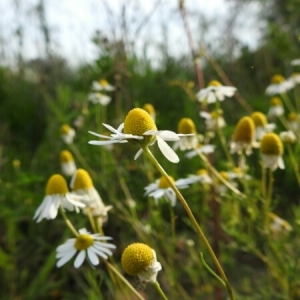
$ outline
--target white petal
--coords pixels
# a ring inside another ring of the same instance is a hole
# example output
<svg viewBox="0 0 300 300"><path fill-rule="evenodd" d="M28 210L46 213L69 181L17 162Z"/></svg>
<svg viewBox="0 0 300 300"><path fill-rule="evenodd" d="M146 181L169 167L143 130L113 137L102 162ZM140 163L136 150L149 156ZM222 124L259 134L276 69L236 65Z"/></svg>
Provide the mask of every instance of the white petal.
<svg viewBox="0 0 300 300"><path fill-rule="evenodd" d="M180 140L180 139L179 135L174 132L166 130L162 130L164 131L160 131L155 135L161 137L163 140L168 141L176 141Z"/></svg>
<svg viewBox="0 0 300 300"><path fill-rule="evenodd" d="M159 136L157 136L157 140L159 149L160 149L163 154L170 162L177 163L179 162L179 159L177 155L169 145Z"/></svg>
<svg viewBox="0 0 300 300"><path fill-rule="evenodd" d="M107 145L115 143L120 143L120 140L116 139L112 140L106 141L90 141L87 143L94 145ZM125 140L123 140L123 142L128 142Z"/></svg>
<svg viewBox="0 0 300 300"><path fill-rule="evenodd" d="M87 251L88 257L90 261L92 264L93 265L98 265L99 263L99 259L95 253L94 252L92 248L88 248Z"/></svg>
<svg viewBox="0 0 300 300"><path fill-rule="evenodd" d="M143 150L141 149L135 154L134 159L135 160L142 154Z"/></svg>
<svg viewBox="0 0 300 300"><path fill-rule="evenodd" d="M87 131L91 134L102 138L108 139L112 138L110 136L99 134L91 131Z"/></svg>
<svg viewBox="0 0 300 300"><path fill-rule="evenodd" d="M57 267L60 267L70 260L74 255L76 252L76 251L74 248L73 251L71 251L64 256L59 259L56 264Z"/></svg>
<svg viewBox="0 0 300 300"><path fill-rule="evenodd" d="M74 262L74 267L77 268L81 266L85 258L86 254L85 255L85 250L81 250L77 256Z"/></svg>
<svg viewBox="0 0 300 300"><path fill-rule="evenodd" d="M117 130L111 126L107 124L104 124L103 122L103 126L104 126L110 131L118 135L123 134L121 133Z"/></svg>

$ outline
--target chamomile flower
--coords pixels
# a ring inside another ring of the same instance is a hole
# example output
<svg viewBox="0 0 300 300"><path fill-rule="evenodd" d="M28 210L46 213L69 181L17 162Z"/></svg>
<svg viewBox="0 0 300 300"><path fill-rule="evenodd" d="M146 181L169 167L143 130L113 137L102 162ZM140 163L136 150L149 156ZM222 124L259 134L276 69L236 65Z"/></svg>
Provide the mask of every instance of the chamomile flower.
<svg viewBox="0 0 300 300"><path fill-rule="evenodd" d="M284 144L292 144L296 142L297 140L297 138L294 132L290 130L288 131L286 131L280 132L279 136L281 140Z"/></svg>
<svg viewBox="0 0 300 300"><path fill-rule="evenodd" d="M287 119L288 119L287 121L289 129L294 131L298 131L299 129L300 123L300 119L298 114L294 112L290 112L288 115Z"/></svg>
<svg viewBox="0 0 300 300"><path fill-rule="evenodd" d="M111 237L103 236L99 234L92 234L88 232L85 228L79 230L78 237L69 239L63 244L58 247L56 251L56 257L58 260L56 266L60 267L69 261L73 257L77 254L76 258L74 262L74 267L79 268L82 264L86 258L87 258L90 263L95 266L100 263L99 257L106 260L112 253L111 249L115 249L117 247L113 244L106 242L111 239Z"/></svg>
<svg viewBox="0 0 300 300"><path fill-rule="evenodd" d="M228 86L224 86L219 82L217 80L214 80L210 81L207 87L203 89L200 90L196 95L197 98L199 102L202 102L210 104L210 103L214 103L217 101L224 101L226 96L227 97L232 97L237 89L234 87Z"/></svg>
<svg viewBox="0 0 300 300"><path fill-rule="evenodd" d="M295 59L291 61L291 65L293 66L297 66L300 65L300 59Z"/></svg>
<svg viewBox="0 0 300 300"><path fill-rule="evenodd" d="M278 168L283 169L285 168L284 163L282 158L283 152L283 146L282 142L277 134L273 133L266 133L261 140L260 146L260 150L262 162L264 168L269 168L273 171L277 169Z"/></svg>
<svg viewBox="0 0 300 300"><path fill-rule="evenodd" d="M156 118L156 113L154 108L152 104L148 103L147 103L143 105L143 109L151 116L154 122L155 122Z"/></svg>
<svg viewBox="0 0 300 300"><path fill-rule="evenodd" d="M255 138L257 141L261 140L262 136L266 133L268 132L272 132L275 128L277 126L273 123L268 123L267 120L266 116L263 113L259 112L253 112L250 116L254 122L255 126Z"/></svg>
<svg viewBox="0 0 300 300"><path fill-rule="evenodd" d="M300 73L292 73L291 78L290 76L289 80L293 81L295 85L299 84L300 82Z"/></svg>
<svg viewBox="0 0 300 300"><path fill-rule="evenodd" d="M66 144L72 144L75 136L76 135L75 130L68 125L66 124L65 124L61 126L61 136L63 140Z"/></svg>
<svg viewBox="0 0 300 300"><path fill-rule="evenodd" d="M68 211L78 210L78 207L83 208L85 205L79 201L82 198L70 193L69 192L66 181L61 175L55 174L50 177L47 183L46 188L46 195L42 202L35 212L33 219L38 223L43 219L55 219L57 215L60 206L65 209L70 210Z"/></svg>
<svg viewBox="0 0 300 300"><path fill-rule="evenodd" d="M184 136L179 140L174 143L173 148L175 150L180 149L181 151L193 149L197 146L198 142L198 140L196 128L194 122L189 118L182 118L179 123L178 126L178 132L181 134L191 134L193 135Z"/></svg>
<svg viewBox="0 0 300 300"><path fill-rule="evenodd" d="M106 95L102 93L97 92L93 92L88 95L88 100L94 104L102 104L100 105L104 106L108 105L111 101L111 97Z"/></svg>
<svg viewBox="0 0 300 300"><path fill-rule="evenodd" d="M282 116L284 113L284 108L281 99L277 97L272 97L270 103L270 107L267 115L268 115L269 118Z"/></svg>
<svg viewBox="0 0 300 300"><path fill-rule="evenodd" d="M73 156L70 151L66 150L64 150L60 152L60 163L61 165L62 173L67 176L72 176L76 171L77 170L75 162Z"/></svg>
<svg viewBox="0 0 300 300"><path fill-rule="evenodd" d="M214 152L215 146L210 144L204 145L198 144L195 150L193 150L186 152L185 157L189 158L189 159L199 155L199 153L209 154Z"/></svg>
<svg viewBox="0 0 300 300"><path fill-rule="evenodd" d="M171 206L175 206L176 204L176 195L174 191L170 186L168 182L165 177L160 177L162 178L158 179L153 183L152 183L145 187L146 193L145 191L145 196L152 197L154 198L156 204L158 204L158 200L162 198L164 198L168 201L170 202ZM172 178L174 177L169 176L169 179L173 182L175 186L179 189L187 188L193 182L189 179L180 179L176 181Z"/></svg>
<svg viewBox="0 0 300 300"><path fill-rule="evenodd" d="M108 216L107 213L112 207L111 205L105 206L98 192L94 187L93 182L88 172L83 169L78 169L71 179L70 186L72 189L73 193L78 194L76 195L84 196L84 202L86 206L84 210L87 214L87 209L89 209L94 217L98 217L98 218L101 223L100 225L107 220Z"/></svg>
<svg viewBox="0 0 300 300"><path fill-rule="evenodd" d="M273 234L277 234L286 232L290 232L292 230L292 226L285 220L281 218L277 215L271 212L269 212L270 221L270 229Z"/></svg>
<svg viewBox="0 0 300 300"><path fill-rule="evenodd" d="M138 276L141 282L148 282L155 283L157 279L157 274L162 268L161 264L157 260L156 256L156 252L147 245L142 243L133 243L125 248L122 254L121 263L123 268L126 273L132 276Z"/></svg>
<svg viewBox="0 0 300 300"><path fill-rule="evenodd" d="M206 120L205 121L207 131L215 131L218 129L220 129L226 126L226 123L222 115L224 115L223 114L222 110L216 110L209 113L204 111L200 111L199 115Z"/></svg>
<svg viewBox="0 0 300 300"><path fill-rule="evenodd" d="M92 90L97 91L114 91L115 89L115 87L111 85L106 81L108 80L102 79L98 80L100 81L94 81L92 84Z"/></svg>
<svg viewBox="0 0 300 300"><path fill-rule="evenodd" d="M137 144L142 148L135 155L134 159L136 159L140 156L143 151L143 148L153 145L157 141L159 148L165 157L170 161L174 163L178 163L179 159L177 155L173 150L165 141L178 141L181 137L186 135L181 134L177 134L171 131L163 130L165 131L158 131L156 126L153 120L149 114L144 110L139 108L135 108L130 111L127 115L124 122L116 129L109 125L103 124L112 133L109 137L105 135L98 134L90 131L90 133L94 135L107 140L105 141L89 141L90 144L97 145L105 145L117 143L124 143L131 142Z"/></svg>
<svg viewBox="0 0 300 300"><path fill-rule="evenodd" d="M294 87L294 83L292 81L288 80L286 80L282 75L276 74L278 75L274 75L271 79L271 83L266 89L266 94L271 95L280 94L284 93L288 91Z"/></svg>
<svg viewBox="0 0 300 300"><path fill-rule="evenodd" d="M230 144L230 149L231 153L236 153L241 154L244 150L247 155L250 155L252 152L252 147L255 146L255 126L254 122L251 117L246 116L246 117L241 118L235 128L234 134L233 134L231 143Z"/></svg>
<svg viewBox="0 0 300 300"><path fill-rule="evenodd" d="M205 169L199 169L196 173L196 174L189 175L189 179L190 179L192 183L196 183L197 182L211 184L212 182L212 180L208 173L209 172Z"/></svg>

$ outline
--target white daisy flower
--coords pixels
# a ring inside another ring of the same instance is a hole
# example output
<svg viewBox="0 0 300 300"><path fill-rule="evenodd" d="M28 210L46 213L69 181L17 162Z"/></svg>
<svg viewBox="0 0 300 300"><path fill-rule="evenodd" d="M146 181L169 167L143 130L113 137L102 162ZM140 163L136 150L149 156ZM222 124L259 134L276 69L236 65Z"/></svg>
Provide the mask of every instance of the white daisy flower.
<svg viewBox="0 0 300 300"><path fill-rule="evenodd" d="M261 140L260 146L260 150L262 162L264 168L270 168L274 172L277 168L284 169L285 167L282 157L283 153L283 146L282 142L277 134L273 133L266 133Z"/></svg>
<svg viewBox="0 0 300 300"><path fill-rule="evenodd" d="M112 98L111 97L104 94L97 92L99 93L89 93L88 98L88 100L94 104L100 104L104 106L108 105L111 101Z"/></svg>
<svg viewBox="0 0 300 300"><path fill-rule="evenodd" d="M100 223L101 227L103 223L107 221L108 217L108 211L112 209L111 205L105 206L98 192L94 187L93 182L88 172L83 169L78 169L71 179L70 186L74 194L81 196L85 196L83 201L85 205L84 212L87 213L88 208L94 217L97 217Z"/></svg>
<svg viewBox="0 0 300 300"><path fill-rule="evenodd" d="M276 214L269 212L269 216L271 221L270 224L270 229L273 234L277 234L287 232L292 231L292 226L285 220L276 215Z"/></svg>
<svg viewBox="0 0 300 300"><path fill-rule="evenodd" d="M299 84L300 82L300 73L292 73L291 78L290 76L289 80L293 81L295 85Z"/></svg>
<svg viewBox="0 0 300 300"><path fill-rule="evenodd" d="M286 80L282 75L274 75L271 79L271 83L266 89L266 94L270 95L281 94L286 92L293 88L295 84L294 83L294 82L290 80Z"/></svg>
<svg viewBox="0 0 300 300"><path fill-rule="evenodd" d="M145 187L146 191L144 195L149 197L153 197L155 201L156 204L158 204L158 200L162 198L164 198L170 202L171 206L175 206L176 204L176 195L174 191L170 186L165 177L160 177L162 178L158 179L153 183L152 183ZM190 184L193 183L189 178L185 179L180 179L176 181L170 176L169 177L170 179L178 189L188 188Z"/></svg>
<svg viewBox="0 0 300 300"><path fill-rule="evenodd" d="M282 116L284 113L284 108L281 99L277 97L273 97L271 100L270 105L270 107L267 115L269 118Z"/></svg>
<svg viewBox="0 0 300 300"><path fill-rule="evenodd" d="M288 131L286 131L280 132L279 136L281 140L284 144L291 144L296 142L297 140L297 138L294 132L290 130Z"/></svg>
<svg viewBox="0 0 300 300"><path fill-rule="evenodd" d="M107 242L112 237L102 236L99 234L92 234L88 232L85 228L79 230L79 235L75 238L68 239L64 244L59 246L56 251L56 257L58 260L56 266L60 267L66 263L77 253L78 253L76 258L74 262L74 267L79 268L82 264L86 258L87 258L90 263L95 266L99 264L99 257L106 259L113 254L111 250L116 248L116 246L112 244Z"/></svg>
<svg viewBox="0 0 300 300"><path fill-rule="evenodd" d="M215 80L214 80L210 82L206 88L200 90L196 95L197 98L199 102L204 102L210 104L210 103L214 103L217 101L224 101L225 97L232 97L237 89L234 87L228 86L224 86L219 82Z"/></svg>
<svg viewBox="0 0 300 300"><path fill-rule="evenodd" d="M250 116L254 122L255 126L255 137L256 141L260 141L263 135L268 132L273 132L276 127L276 124L272 123L268 123L267 120L266 116L263 113L259 112L253 112Z"/></svg>
<svg viewBox="0 0 300 300"><path fill-rule="evenodd" d="M66 150L64 150L60 152L60 163L61 165L62 173L67 176L72 176L76 171L77 170L75 162L73 158L73 156L70 151Z"/></svg>
<svg viewBox="0 0 300 300"><path fill-rule="evenodd" d="M165 131L158 131L156 126L153 120L149 114L144 110L139 108L135 108L128 113L126 117L124 122L116 129L109 125L103 124L112 134L109 136L98 134L94 132L89 131L89 133L104 139L109 139L106 141L89 141L89 144L98 145L107 145L117 143L126 143L130 141L137 144L142 147L135 155L134 159L136 159L143 153L143 148L153 145L157 141L159 148L164 156L170 161L174 163L178 163L179 159L177 155L173 150L165 141L177 141L183 136L189 136L184 134L177 134L171 131L163 130ZM124 129L124 133L122 132Z"/></svg>
<svg viewBox="0 0 300 300"><path fill-rule="evenodd" d="M198 145L196 149L186 152L185 157L189 158L189 159L199 155L199 153L209 154L214 152L215 146L213 145L207 144L209 145Z"/></svg>
<svg viewBox="0 0 300 300"><path fill-rule="evenodd" d="M70 211L74 211L74 210L78 211L78 207L82 208L86 205L79 201L83 197L79 197L69 192L66 181L61 175L57 174L51 176L47 183L46 190L46 195L42 202L35 212L33 219L38 223L43 219L55 219L57 215L59 207L61 207Z"/></svg>
<svg viewBox="0 0 300 300"><path fill-rule="evenodd" d="M222 111L220 110L215 110L210 113L203 111L200 112L199 115L206 120L205 121L207 131L216 131L219 127L219 129L225 127L226 125L226 123L222 115Z"/></svg>
<svg viewBox="0 0 300 300"><path fill-rule="evenodd" d="M196 174L197 175L191 174L193 175L189 175L189 178L192 182L193 183L199 182L202 183L212 184L212 180L207 171L208 170L203 169L199 169Z"/></svg>
<svg viewBox="0 0 300 300"><path fill-rule="evenodd" d="M290 112L287 119L288 128L293 131L297 132L299 130L300 124L300 117L297 113L293 112Z"/></svg>
<svg viewBox="0 0 300 300"><path fill-rule="evenodd" d="M100 81L96 81L92 82L92 90L97 91L114 91L115 89L115 87L111 85L106 81L108 80L102 79L98 80Z"/></svg>
<svg viewBox="0 0 300 300"><path fill-rule="evenodd" d="M72 144L75 136L76 134L75 130L68 125L66 124L65 124L61 126L61 136L63 140L66 144Z"/></svg>
<svg viewBox="0 0 300 300"><path fill-rule="evenodd" d="M179 140L174 143L173 148L175 150L179 149L178 148L182 151L193 149L197 146L198 142L198 138L196 128L194 122L189 118L182 118L179 123L178 126L178 132L181 134L191 134L193 135L184 136Z"/></svg>

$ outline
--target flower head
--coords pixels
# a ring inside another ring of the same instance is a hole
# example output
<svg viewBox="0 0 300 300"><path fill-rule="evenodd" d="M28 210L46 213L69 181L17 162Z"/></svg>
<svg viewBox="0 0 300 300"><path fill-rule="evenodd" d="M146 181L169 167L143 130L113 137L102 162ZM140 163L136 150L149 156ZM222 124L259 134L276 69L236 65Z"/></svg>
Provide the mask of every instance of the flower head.
<svg viewBox="0 0 300 300"><path fill-rule="evenodd" d="M295 59L291 61L291 65L293 66L297 66L300 65L300 59Z"/></svg>
<svg viewBox="0 0 300 300"><path fill-rule="evenodd" d="M92 90L97 91L114 91L115 89L115 87L109 84L107 80L105 79L101 79L98 81L94 81L92 84Z"/></svg>
<svg viewBox="0 0 300 300"><path fill-rule="evenodd" d="M112 253L111 249L115 249L117 247L113 244L106 242L111 239L111 237L103 236L99 234L92 234L88 232L85 228L79 230L79 235L75 238L68 239L65 243L57 248L56 258L58 259L56 266L60 267L70 260L76 253L78 253L76 258L74 262L74 267L77 268L81 266L86 257L91 264L95 266L99 264L99 260L98 256L103 259L107 259Z"/></svg>
<svg viewBox="0 0 300 300"><path fill-rule="evenodd" d="M253 112L250 116L254 122L255 126L255 138L256 140L260 140L265 133L273 131L275 129L276 125L272 123L268 124L266 116L263 113L259 112Z"/></svg>
<svg viewBox="0 0 300 300"><path fill-rule="evenodd" d="M199 153L210 154L208 153L213 153L214 151L215 146L210 144L204 145L198 144L195 150L193 150L186 152L185 156L188 158L191 158L199 155Z"/></svg>
<svg viewBox="0 0 300 300"><path fill-rule="evenodd" d="M237 89L234 87L228 86L224 86L219 82L215 80L211 80L213 81L210 81L207 87L203 89L200 90L196 95L197 98L199 102L204 102L210 104L210 103L214 103L217 101L224 101L225 97L232 97Z"/></svg>
<svg viewBox="0 0 300 300"><path fill-rule="evenodd" d="M106 95L102 93L97 92L93 92L88 95L88 100L94 104L100 104L104 106L108 105L111 101L111 97Z"/></svg>
<svg viewBox="0 0 300 300"><path fill-rule="evenodd" d="M66 144L72 144L73 142L73 140L76 134L74 129L69 126L70 125L65 124L61 126L61 136L63 140Z"/></svg>
<svg viewBox="0 0 300 300"><path fill-rule="evenodd" d="M151 116L154 122L155 122L156 117L156 113L154 108L152 104L148 103L147 103L143 105L143 109Z"/></svg>
<svg viewBox="0 0 300 300"><path fill-rule="evenodd" d="M270 225L270 229L272 233L277 235L277 234L291 231L292 229L291 225L285 220L281 218L277 215L271 212L269 212L269 217L271 222Z"/></svg>
<svg viewBox="0 0 300 300"><path fill-rule="evenodd" d="M288 115L287 120L288 118L288 126L290 130L297 131L299 129L300 119L298 114L294 112L290 112Z"/></svg>
<svg viewBox="0 0 300 300"><path fill-rule="evenodd" d="M292 81L288 80L285 79L282 75L276 74L271 79L271 83L266 89L266 94L270 95L281 94L286 92L294 87L294 83Z"/></svg>
<svg viewBox="0 0 300 300"><path fill-rule="evenodd" d="M128 246L123 252L121 260L122 266L125 272L130 275L134 276L138 276L141 281L152 282L152 283L156 282L157 274L162 268L160 263L157 260L155 251L145 244L141 243L135 243Z"/></svg>
<svg viewBox="0 0 300 300"><path fill-rule="evenodd" d="M280 116L284 114L284 108L281 99L277 97L272 97L274 98L271 98L269 111L268 112L268 117L276 117Z"/></svg>
<svg viewBox="0 0 300 300"><path fill-rule="evenodd" d="M190 136L184 136L179 140L174 143L173 148L175 150L179 148L180 148L181 151L193 149L197 146L198 142L197 133L195 125L193 121L189 118L182 118L179 123L178 126L178 132L181 134L193 134Z"/></svg>
<svg viewBox="0 0 300 300"><path fill-rule="evenodd" d="M236 126L232 139L232 141L230 145L231 153L236 153L234 152L241 153L244 149L247 155L252 154L252 147L254 146L255 136L255 125L253 119L250 117L246 116L246 117L241 118Z"/></svg>
<svg viewBox="0 0 300 300"><path fill-rule="evenodd" d="M196 175L189 175L189 179L194 183L195 182L206 183L211 184L212 182L212 180L208 173L209 172L205 169L199 169L196 173Z"/></svg>
<svg viewBox="0 0 300 300"><path fill-rule="evenodd" d="M60 161L62 172L63 174L67 176L71 176L75 173L77 168L76 167L73 156L70 151L66 150L64 150L60 152Z"/></svg>
<svg viewBox="0 0 300 300"><path fill-rule="evenodd" d="M171 131L158 131L156 126L153 120L149 114L144 110L139 108L135 108L130 111L127 115L124 122L116 129L106 124L102 124L113 133L110 136L110 137L92 132L90 133L104 139L109 139L105 141L91 141L88 143L95 145L106 145L116 143L122 143L131 142L136 144L140 146L141 148L136 154L134 159L137 159L142 153L144 148L153 145L157 141L159 147L164 156L170 161L176 163L180 160L177 155L169 145L164 141L177 141L181 137L186 135L178 134ZM123 134L122 129L124 132Z"/></svg>
<svg viewBox="0 0 300 300"><path fill-rule="evenodd" d="M263 165L265 168L269 168L274 171L275 170L279 167L280 169L284 169L284 163L282 158L283 152L283 145L278 135L274 133L266 133L261 140L260 147L261 156Z"/></svg>
<svg viewBox="0 0 300 300"><path fill-rule="evenodd" d="M279 135L281 140L284 144L292 144L296 142L297 138L294 132L290 130L288 131L279 132L281 133Z"/></svg>
<svg viewBox="0 0 300 300"><path fill-rule="evenodd" d="M165 177L160 177L162 178L158 179L153 183L152 183L145 187L146 193L145 191L145 196L153 197L157 205L159 199L164 198L168 201L170 202L171 206L175 206L176 204L176 195L174 191ZM180 179L175 181L173 177L169 175L169 178L174 185L178 188L181 189L186 188L192 183L191 180L187 179Z"/></svg>
<svg viewBox="0 0 300 300"><path fill-rule="evenodd" d="M226 125L225 121L222 115L223 115L223 111L221 110L215 110L209 113L208 112L202 111L199 113L201 117L203 117L205 120L206 127L208 131L215 131L218 129L225 127Z"/></svg>
<svg viewBox="0 0 300 300"><path fill-rule="evenodd" d="M102 223L106 221L108 217L107 214L110 209L112 209L112 205L105 206L98 192L94 187L93 182L90 176L86 170L82 169L78 169L71 179L70 185L72 189L75 194L84 196L84 203L86 204L85 213L87 213L88 208L94 217L98 217L100 222Z"/></svg>
<svg viewBox="0 0 300 300"><path fill-rule="evenodd" d="M50 177L47 183L46 188L46 195L40 205L37 209L33 218L39 223L42 219L55 219L58 213L58 209L60 206L65 209L72 211L74 210L78 210L78 207L84 207L85 205L79 201L81 197L77 197L69 192L67 184L65 179L59 174L55 174Z"/></svg>

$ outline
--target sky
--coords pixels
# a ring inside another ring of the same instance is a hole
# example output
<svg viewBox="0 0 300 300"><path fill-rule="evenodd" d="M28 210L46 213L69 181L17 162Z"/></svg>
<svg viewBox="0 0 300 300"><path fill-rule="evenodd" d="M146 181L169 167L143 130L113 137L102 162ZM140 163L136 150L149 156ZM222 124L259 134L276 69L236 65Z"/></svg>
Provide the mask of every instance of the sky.
<svg viewBox="0 0 300 300"><path fill-rule="evenodd" d="M46 13L46 18L51 34L52 49L60 54L73 64L92 61L97 55L97 50L91 39L96 30L100 30L102 34L119 39L122 35L122 8L126 7L125 11L128 37L128 41L135 41L136 51L141 54L145 43L149 44L147 51L148 56L154 60L157 55L157 45L166 41L162 33L164 27L167 33L168 47L172 55L179 55L190 52L181 18L179 13L177 0L153 0L149 1L137 0L44 0ZM19 25L23 28L24 42L22 52L25 58L32 59L44 55L45 51L42 37L39 27L39 23L35 9L39 0L0 0L0 11L4 12L0 20L0 57L3 64L8 64L14 61L17 54L18 44L15 32ZM191 29L196 41L201 40L218 48L221 42L225 23L232 8L230 1L222 0L185 0ZM253 48L255 48L259 40L260 29L255 18L257 14L258 7L254 5L247 7L247 12L239 12L234 33L239 40ZM142 29L138 37L135 34L137 28L150 13L151 17ZM206 31L199 32L199 22L205 20L210 25ZM16 3L20 3L17 10Z"/></svg>

